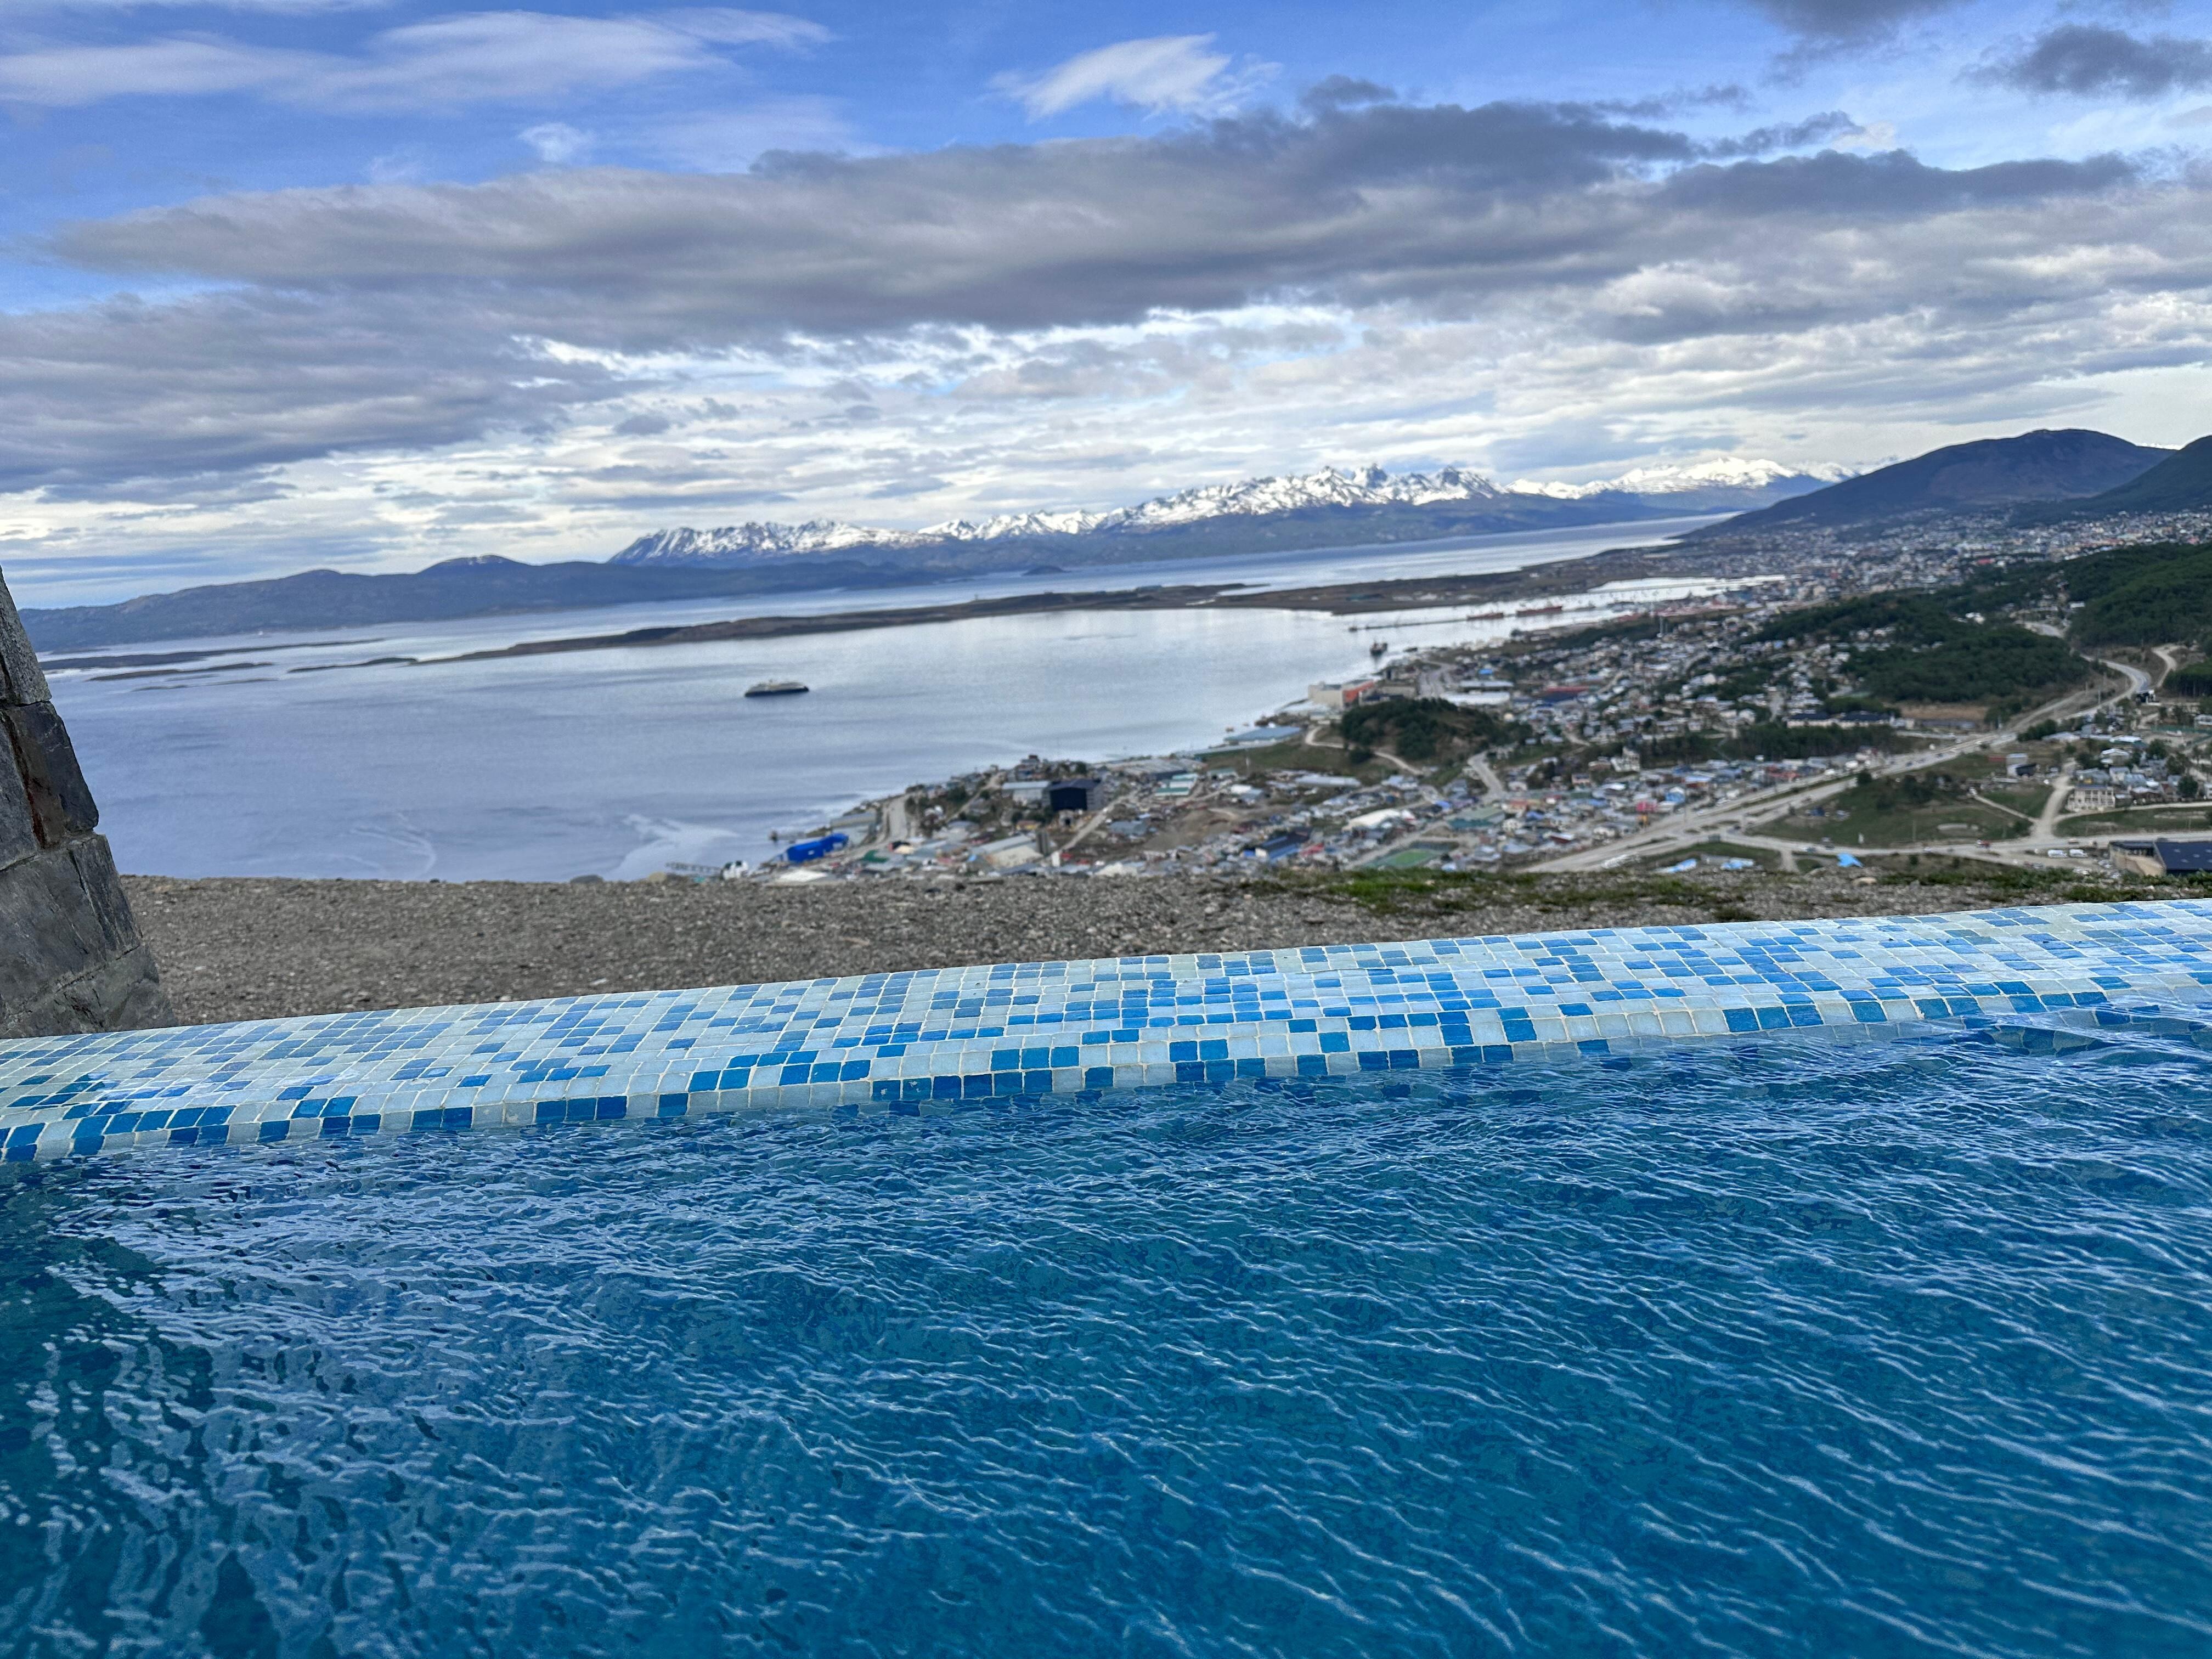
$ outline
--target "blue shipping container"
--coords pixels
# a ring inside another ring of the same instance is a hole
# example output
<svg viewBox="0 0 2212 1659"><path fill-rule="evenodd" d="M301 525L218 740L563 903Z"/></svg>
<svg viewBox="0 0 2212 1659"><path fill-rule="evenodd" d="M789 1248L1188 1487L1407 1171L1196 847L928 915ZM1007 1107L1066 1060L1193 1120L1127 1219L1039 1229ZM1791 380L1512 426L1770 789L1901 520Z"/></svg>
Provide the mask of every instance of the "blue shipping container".
<svg viewBox="0 0 2212 1659"><path fill-rule="evenodd" d="M820 859L848 845L848 836L842 832L834 832L827 836L792 843L786 850L786 857L790 863L799 864Z"/></svg>

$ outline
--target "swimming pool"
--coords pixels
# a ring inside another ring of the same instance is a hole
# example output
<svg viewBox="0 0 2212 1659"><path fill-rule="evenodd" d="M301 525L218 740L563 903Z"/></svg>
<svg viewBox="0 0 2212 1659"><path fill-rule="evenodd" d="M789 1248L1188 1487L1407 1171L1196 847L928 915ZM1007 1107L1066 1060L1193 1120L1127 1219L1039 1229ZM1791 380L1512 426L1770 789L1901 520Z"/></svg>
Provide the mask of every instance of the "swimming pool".
<svg viewBox="0 0 2212 1659"><path fill-rule="evenodd" d="M102 1132L96 1156L33 1157L0 1174L0 1651L309 1656L665 1652L2026 1654L2205 1651L2212 1632L2212 1086L2205 907L2158 906L1790 928L1629 933L1375 950L1259 977L1265 989L1334 991L1346 1044L1312 1073L1298 1051L1127 1063L1231 1068L1058 1091L1022 1066L1015 1089L876 1099L877 1077L766 1085L837 1095L716 1098L684 1114L474 1134L383 1127L347 1127L175 1139L168 1125ZM1579 1035L1568 1012L1632 981L1684 989L1691 1030ZM1165 960L1147 980L1145 1018L1267 1028L1202 1000L1225 965ZM875 1019L888 983L827 982L767 1003ZM1441 1041L1443 1015L1512 1009L1535 1034L1503 1042ZM246 1070L326 1065L314 1032L263 1034ZM356 1077L411 1065L383 1023L360 1019ZM1460 970L1515 988L1490 1009L1458 987ZM247 1076L205 1046L198 1089ZM134 1092L119 1076L34 1118ZM1153 1002L1152 988L1195 981L1199 1003ZM541 1077L540 1098L602 1081Z"/></svg>

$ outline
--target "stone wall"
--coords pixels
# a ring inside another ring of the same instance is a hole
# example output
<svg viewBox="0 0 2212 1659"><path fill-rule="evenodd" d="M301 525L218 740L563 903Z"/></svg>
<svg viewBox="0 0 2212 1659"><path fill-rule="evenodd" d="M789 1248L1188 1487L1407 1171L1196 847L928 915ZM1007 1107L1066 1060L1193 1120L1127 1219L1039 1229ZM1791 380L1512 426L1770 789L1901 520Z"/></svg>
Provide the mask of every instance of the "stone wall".
<svg viewBox="0 0 2212 1659"><path fill-rule="evenodd" d="M3 579L0 579L0 1038L164 1025L175 1023L152 958L137 934L107 843L96 831L98 811Z"/></svg>

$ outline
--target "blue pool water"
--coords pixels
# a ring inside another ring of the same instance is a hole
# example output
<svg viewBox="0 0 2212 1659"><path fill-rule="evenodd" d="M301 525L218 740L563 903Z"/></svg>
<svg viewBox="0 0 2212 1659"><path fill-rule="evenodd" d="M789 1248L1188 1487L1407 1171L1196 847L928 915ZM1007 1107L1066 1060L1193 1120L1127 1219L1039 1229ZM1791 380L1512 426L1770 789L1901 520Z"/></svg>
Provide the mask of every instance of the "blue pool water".
<svg viewBox="0 0 2212 1659"><path fill-rule="evenodd" d="M2023 1054L1986 1031L1872 1044L1776 1042L1482 1073L1214 1085L996 1101L933 1117L785 1115L145 1154L0 1168L0 1650L19 1655L411 1656L600 1655L2016 1655L2212 1651L2212 1059L2180 1023L2078 1035Z"/></svg>

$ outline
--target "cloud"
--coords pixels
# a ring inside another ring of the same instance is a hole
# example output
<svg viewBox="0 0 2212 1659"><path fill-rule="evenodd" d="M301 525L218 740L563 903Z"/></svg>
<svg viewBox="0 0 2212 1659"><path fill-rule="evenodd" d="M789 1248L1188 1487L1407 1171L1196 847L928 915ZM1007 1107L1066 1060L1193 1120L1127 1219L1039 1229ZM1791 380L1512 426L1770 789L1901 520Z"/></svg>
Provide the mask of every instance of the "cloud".
<svg viewBox="0 0 2212 1659"><path fill-rule="evenodd" d="M1888 121L1875 121L1856 127L1850 131L1840 135L1834 140L1833 148L1845 151L1885 152L1898 148L1899 133L1895 125Z"/></svg>
<svg viewBox="0 0 2212 1659"><path fill-rule="evenodd" d="M1810 156L1689 168L1669 178L1662 192L1669 203L1736 216L1772 215L1846 216L1862 224L2069 197L2093 196L2136 179L2135 164L2114 155L2075 161L2051 160L2014 161L1958 170L1929 167L1901 150L1861 157L1831 150Z"/></svg>
<svg viewBox="0 0 2212 1659"><path fill-rule="evenodd" d="M597 144L595 136L563 122L547 122L524 129L517 136L549 165L567 166L586 159Z"/></svg>
<svg viewBox="0 0 2212 1659"><path fill-rule="evenodd" d="M1964 0L1750 0L1757 9L1805 41L1832 45L1856 45L1886 39L1901 24L1960 3Z"/></svg>
<svg viewBox="0 0 2212 1659"><path fill-rule="evenodd" d="M2212 41L2164 36L2140 40L2118 29L2068 23L2045 31L2023 51L1974 72L1976 79L2036 93L2090 97L2159 98L2176 91L2212 88Z"/></svg>
<svg viewBox="0 0 2212 1659"><path fill-rule="evenodd" d="M1762 156L1781 150L1799 149L1847 139L1864 130L1847 114L1838 111L1821 113L1795 122L1767 125L1735 138L1713 142L1705 146L1705 155L1715 159Z"/></svg>
<svg viewBox="0 0 2212 1659"><path fill-rule="evenodd" d="M986 453L1019 454L1030 499L1055 499L1050 467L1155 445L1143 422L1168 420L1185 458L1213 453L1203 421L1245 434L1299 420L1395 434L1389 453L1447 453L1475 410L1535 383L1565 388L1553 357L1594 365L1548 422L1614 406L1631 380L1688 402L1785 397L1794 364L1809 404L1870 408L1916 402L1912 375L1990 398L2048 376L2212 356L2212 184L2105 157L1943 169L1900 153L1732 158L1680 133L1567 105L1380 105L1220 118L1161 135L871 156L773 155L746 173L708 177L601 167L530 172L480 185L368 185L224 196L68 227L49 251L85 270L215 289L187 300L0 319L0 480L84 493L155 474L177 477L495 441L537 457L581 429L616 449L561 473L574 481L645 464L722 489L769 488L806 445L811 510L832 510L896 477L974 479ZM1091 422L1095 447L1031 446L1020 421ZM878 389L865 456L852 447L855 378ZM1413 432L1423 404L1462 424ZM1695 363L1730 366L1708 386ZM1948 382L1936 364L1973 363Z"/></svg>
<svg viewBox="0 0 2212 1659"><path fill-rule="evenodd" d="M802 46L827 37L818 26L780 14L702 9L602 19L514 10L447 15L382 31L353 56L258 46L210 36L173 37L124 45L43 46L0 55L0 102L51 107L78 106L125 96L189 96L246 93L320 109L366 112L541 100L592 88L619 87L659 76L718 67L724 60L716 48L743 45Z"/></svg>
<svg viewBox="0 0 2212 1659"><path fill-rule="evenodd" d="M855 152L866 149L836 102L813 94L762 97L744 104L687 112L644 122L617 136L632 152L692 169L717 172L741 171L768 152L779 150Z"/></svg>
<svg viewBox="0 0 2212 1659"><path fill-rule="evenodd" d="M1301 93L1298 101L1301 108L1311 113L1334 112L1376 104L1398 102L1400 98L1395 89L1367 79L1338 75L1326 77Z"/></svg>
<svg viewBox="0 0 2212 1659"><path fill-rule="evenodd" d="M598 364L550 361L495 327L424 328L404 303L356 298L338 313L310 299L261 293L205 295L157 304L125 296L72 312L0 315L0 489L34 487L67 497L96 497L124 484L162 478L204 490L214 477L253 472L331 453L447 444L531 422L628 388Z"/></svg>
<svg viewBox="0 0 2212 1659"><path fill-rule="evenodd" d="M1677 132L1602 119L1572 106L1493 105L1474 109L1384 106L1297 123L1269 113L1222 119L1161 138L973 148L872 158L772 156L748 173L704 178L602 168L520 175L486 185L318 189L220 198L70 228L55 245L63 256L95 269L306 291L492 295L519 331L641 351L813 334L847 337L939 325L1016 328L1122 322L1158 309L1210 311L1292 295L1353 305L1406 299L1452 311L1523 285L1600 282L1662 249L1756 222L1773 227L1837 216L1868 222L2107 191L2135 177L2116 157L1937 169L1901 155L1814 156L1700 166L1701 147Z"/></svg>
<svg viewBox="0 0 2212 1659"><path fill-rule="evenodd" d="M1218 109L1239 90L1243 81L1224 79L1231 59L1209 50L1215 38L1212 33L1130 40L1082 53L1040 75L1005 74L994 78L993 88L1020 102L1033 120L1055 115L1094 100L1104 99L1156 112Z"/></svg>
<svg viewBox="0 0 2212 1659"><path fill-rule="evenodd" d="M1737 83L1711 83L1701 88L1679 88L1670 93L1632 100L1601 101L1589 106L1603 113L1647 120L1674 116L1688 109L1726 108L1741 112L1751 108L1753 101L1747 89Z"/></svg>

